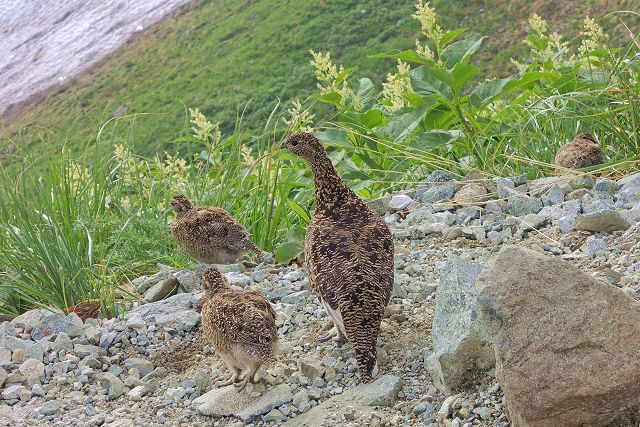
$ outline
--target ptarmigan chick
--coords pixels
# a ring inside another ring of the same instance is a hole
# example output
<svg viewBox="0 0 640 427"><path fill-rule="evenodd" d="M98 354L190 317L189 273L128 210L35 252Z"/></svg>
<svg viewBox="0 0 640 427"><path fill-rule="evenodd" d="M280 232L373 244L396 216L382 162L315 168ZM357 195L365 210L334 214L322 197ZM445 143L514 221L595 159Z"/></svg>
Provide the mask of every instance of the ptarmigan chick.
<svg viewBox="0 0 640 427"><path fill-rule="evenodd" d="M362 382L367 382L377 374L376 345L384 310L390 299L392 293L394 273L393 268L393 242L391 233L383 218L374 212L342 181L318 139L308 133L299 133L288 138L284 145L288 150L304 159L310 167L315 181L316 208L305 238L305 260L313 290L333 320L339 337L346 337L354 346Z"/></svg>
<svg viewBox="0 0 640 427"><path fill-rule="evenodd" d="M176 215L171 224L171 231L179 245L192 257L205 264L229 264L234 262L248 251L254 252L258 257L262 257L262 252L251 240L250 236L242 226L236 222L230 214L221 208L201 206L193 206L189 199L183 195L177 195L172 199L171 204Z"/></svg>
<svg viewBox="0 0 640 427"><path fill-rule="evenodd" d="M214 268L208 268L203 272L202 283L204 291L201 323L205 336L232 372L231 379L215 384L219 387L235 384L241 391L250 382L255 383L257 371L261 364L274 360L277 342L276 314L268 301L259 292L236 290L232 289L220 272Z"/></svg>
<svg viewBox="0 0 640 427"><path fill-rule="evenodd" d="M605 158L598 144L592 135L587 133L583 133L576 136L574 140L561 147L556 154L555 161L555 165L563 168L576 169L597 165L605 162Z"/></svg>

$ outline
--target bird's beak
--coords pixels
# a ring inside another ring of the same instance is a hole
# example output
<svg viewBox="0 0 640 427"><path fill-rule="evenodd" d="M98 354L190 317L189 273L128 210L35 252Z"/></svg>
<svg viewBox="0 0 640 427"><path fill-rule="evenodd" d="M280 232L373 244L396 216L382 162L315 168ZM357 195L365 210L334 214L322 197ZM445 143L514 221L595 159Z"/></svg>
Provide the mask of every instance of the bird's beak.
<svg viewBox="0 0 640 427"><path fill-rule="evenodd" d="M286 140L283 142L282 143L279 148L282 149L286 149Z"/></svg>

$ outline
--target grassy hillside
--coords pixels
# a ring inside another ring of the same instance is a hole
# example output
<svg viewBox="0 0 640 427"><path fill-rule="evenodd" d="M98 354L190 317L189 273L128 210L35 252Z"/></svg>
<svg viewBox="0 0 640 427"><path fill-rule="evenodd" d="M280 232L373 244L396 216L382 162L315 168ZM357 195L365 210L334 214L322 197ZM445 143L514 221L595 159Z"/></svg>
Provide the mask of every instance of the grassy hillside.
<svg viewBox="0 0 640 427"><path fill-rule="evenodd" d="M147 155L168 147L173 139L188 134L189 126L185 106L198 108L207 116L221 121L223 132L233 130L238 112L244 111L244 125L250 129L260 129L279 99L285 108L292 99L306 97L314 88L313 70L309 63L309 49L330 51L337 63L359 67L355 74L378 81L395 66L392 60L368 59L368 55L395 49L412 48L420 26L411 16L414 9L414 0L321 1L222 0L218 1L197 1L182 8L170 17L133 40L116 54L62 90L53 91L36 104L16 109L8 115L12 130L38 124L21 138L38 145L42 140L54 143L66 142L79 151L115 113L141 114L103 129L126 141L139 153ZM447 28L465 27L490 36L474 62L494 75L501 75L510 67L508 59L523 52L521 41L525 36L526 18L535 11L547 19L552 30L576 34L585 14L601 16L606 12L631 8L633 0L545 1L461 0L455 1L437 0L433 2ZM615 37L628 37L617 19L609 19L605 25Z"/></svg>

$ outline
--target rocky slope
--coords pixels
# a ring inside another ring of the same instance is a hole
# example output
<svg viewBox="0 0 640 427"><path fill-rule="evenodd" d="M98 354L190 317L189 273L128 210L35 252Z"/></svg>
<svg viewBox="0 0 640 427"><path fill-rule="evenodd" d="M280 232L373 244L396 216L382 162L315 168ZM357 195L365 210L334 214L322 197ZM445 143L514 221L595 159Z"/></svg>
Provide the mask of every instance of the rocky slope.
<svg viewBox="0 0 640 427"><path fill-rule="evenodd" d="M122 319L81 321L75 314L65 316L36 309L0 326L0 425L131 426L190 425L302 425L315 426L350 425L447 426L570 425L560 418L569 412L588 425L603 425L624 414L618 425L633 425L640 398L633 388L640 378L640 307L640 174L620 180L562 177L527 182L524 176L489 180L474 175L459 183L445 172L435 172L415 190L373 203L392 227L396 241L396 280L393 300L387 311L379 341L380 374L371 384L360 384L352 346L315 342L330 322L311 290L303 267L244 263L225 267L225 273L233 285L262 291L275 305L280 339L279 360L261 371L262 382L238 394L233 386L215 390L211 384L226 375L224 366L199 334L199 271L178 271L163 265L155 276L138 278L133 285L142 297Z"/></svg>

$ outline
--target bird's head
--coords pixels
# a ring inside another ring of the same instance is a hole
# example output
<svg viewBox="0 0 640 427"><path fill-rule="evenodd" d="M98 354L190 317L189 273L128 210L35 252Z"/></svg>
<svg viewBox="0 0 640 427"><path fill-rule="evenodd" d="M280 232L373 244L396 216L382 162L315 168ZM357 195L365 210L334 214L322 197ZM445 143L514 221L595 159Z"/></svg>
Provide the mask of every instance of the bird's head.
<svg viewBox="0 0 640 427"><path fill-rule="evenodd" d="M219 270L213 267L211 267L204 270L202 276L202 288L205 294L205 297L210 296L223 289L229 287L228 283L226 279Z"/></svg>
<svg viewBox="0 0 640 427"><path fill-rule="evenodd" d="M591 134L587 133L581 133L577 135L576 139L582 142L587 143L598 145L597 141L596 140Z"/></svg>
<svg viewBox="0 0 640 427"><path fill-rule="evenodd" d="M183 213L191 209L192 209L193 205L187 197L183 195L175 195L171 201L171 205L173 210L177 214Z"/></svg>
<svg viewBox="0 0 640 427"><path fill-rule="evenodd" d="M308 161L312 161L317 158L325 157L326 153L320 141L310 133L304 132L300 132L291 136L283 143L282 148L286 148L292 153Z"/></svg>

